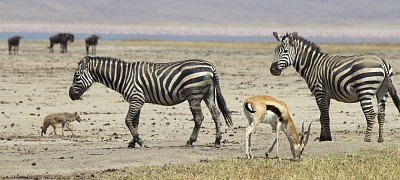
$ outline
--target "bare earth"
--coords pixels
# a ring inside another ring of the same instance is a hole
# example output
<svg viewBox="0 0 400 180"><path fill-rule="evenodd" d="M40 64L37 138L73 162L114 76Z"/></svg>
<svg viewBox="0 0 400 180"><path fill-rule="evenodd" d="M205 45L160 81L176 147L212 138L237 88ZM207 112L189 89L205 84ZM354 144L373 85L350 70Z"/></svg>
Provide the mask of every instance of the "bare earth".
<svg viewBox="0 0 400 180"><path fill-rule="evenodd" d="M345 104L333 101L331 105L331 126L333 142L320 142L316 139L319 135L319 110L306 84L290 66L281 77L273 77L269 72L269 67L273 58L275 44L227 43L180 43L137 41L127 42L121 41L111 42L101 41L97 49L98 55L116 57L128 61L138 61L167 62L188 59L206 59L216 66L219 74L222 92L232 113L234 128L230 129L224 124L221 129L224 133L222 146L218 149L211 147L215 137L214 124L206 107L203 107L205 118L198 139L193 148L183 146L191 134L194 125L187 102L169 107L147 104L142 108L139 132L145 142L145 146L127 150L127 145L131 138L124 121L129 106L119 94L100 84L94 84L84 95L82 101L72 101L68 95L68 89L72 82L73 74L78 62L85 54L83 41L78 40L70 45L68 54L60 54L58 44L55 48L55 53L51 54L47 52L48 41L26 41L22 40L20 56L7 55L6 47L0 48L0 117L0 177L17 177L41 175L73 175L83 173L93 173L110 169L117 169L130 166L176 164L208 160L220 157L235 157L244 158L244 132L247 121L242 112L242 101L253 95L270 95L286 102L298 129L303 121L313 121L311 138L304 156L318 156L327 154L351 152L363 148L400 146L400 131L399 114L390 97L386 106L385 143L377 143L377 125L373 128L373 142L367 143L363 141L366 123L359 104ZM400 64L400 53L398 45L379 44L375 45L362 44L354 45L326 45L321 45L322 51L338 54L353 54L373 52L382 56L393 65L395 73L395 85L400 91L400 82L398 76ZM75 137L66 130L66 137L53 136L49 127L47 136L41 137L40 132L44 117L50 113L79 111L83 121L70 123L75 130ZM273 132L269 126L261 125L253 136L254 155L261 158L273 140ZM282 135L281 154L287 159L291 158L287 141Z"/></svg>

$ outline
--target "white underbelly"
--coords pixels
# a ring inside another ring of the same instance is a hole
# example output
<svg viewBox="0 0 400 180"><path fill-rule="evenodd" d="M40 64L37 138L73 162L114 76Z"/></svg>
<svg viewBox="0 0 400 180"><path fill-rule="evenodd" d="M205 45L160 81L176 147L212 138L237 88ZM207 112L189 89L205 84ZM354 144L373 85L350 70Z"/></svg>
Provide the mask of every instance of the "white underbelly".
<svg viewBox="0 0 400 180"><path fill-rule="evenodd" d="M279 120L279 116L276 114L269 110L267 110L266 115L265 113L264 118L262 122L265 123L267 123L274 127L276 126L276 122Z"/></svg>

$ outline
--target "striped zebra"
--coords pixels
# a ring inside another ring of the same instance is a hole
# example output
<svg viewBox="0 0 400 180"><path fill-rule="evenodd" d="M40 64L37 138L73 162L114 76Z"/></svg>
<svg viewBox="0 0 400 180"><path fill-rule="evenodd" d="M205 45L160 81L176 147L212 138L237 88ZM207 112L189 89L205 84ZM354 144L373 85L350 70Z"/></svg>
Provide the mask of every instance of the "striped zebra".
<svg viewBox="0 0 400 180"><path fill-rule="evenodd" d="M320 111L320 120L321 126L320 141L332 141L329 122L330 124L329 112L330 100L334 99L340 102L351 103L360 102L361 107L366 118L367 124L364 141L371 142L371 133L376 115L373 106L373 99L375 95L378 103L378 113L379 135L378 142L383 142L383 127L385 115L385 108L388 95L388 91L400 113L400 100L394 87L392 82L393 74L391 66L388 62L374 54L368 54L348 56L342 56L323 53L317 45L301 37L298 37L296 32L281 36L275 32L273 34L279 43L275 51L275 56L270 69L271 74L278 77L284 69L291 65L295 68L298 73L303 77L315 98Z"/></svg>
<svg viewBox="0 0 400 180"><path fill-rule="evenodd" d="M80 96L89 89L94 82L98 82L120 93L129 104L129 110L126 116L125 121L126 125L130 131L133 138L127 148L134 148L136 142L142 147L143 141L139 138L138 129L140 110L145 103L150 103L168 106L175 105L187 100L194 119L195 125L189 140L187 142L187 146L192 146L192 143L196 141L202 122L204 118L201 106L202 99L210 111L216 127L216 135L215 146L219 147L221 138L222 138L220 129L221 123L219 117L221 111L225 119L226 124L230 127L232 126L231 116L221 92L218 77L214 65L204 60L189 60L166 63L136 62L130 63L118 59L107 57L97 57L85 56L79 63L74 75L74 79L69 91L69 95L72 100L80 99ZM220 110L219 111L215 103L215 96Z"/></svg>

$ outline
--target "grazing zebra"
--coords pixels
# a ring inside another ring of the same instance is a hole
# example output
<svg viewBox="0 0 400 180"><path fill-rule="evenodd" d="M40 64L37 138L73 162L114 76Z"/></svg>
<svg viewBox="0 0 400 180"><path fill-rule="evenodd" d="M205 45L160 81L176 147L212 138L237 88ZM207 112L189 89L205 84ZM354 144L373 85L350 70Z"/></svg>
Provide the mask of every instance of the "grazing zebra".
<svg viewBox="0 0 400 180"><path fill-rule="evenodd" d="M14 53L14 55L18 55L18 50L20 39L24 38L21 36L14 36L8 39L8 47L9 53L10 55L12 50Z"/></svg>
<svg viewBox="0 0 400 180"><path fill-rule="evenodd" d="M321 126L320 141L332 141L329 122L330 124L329 112L330 100L334 99L341 102L350 103L360 102L361 107L366 118L367 124L364 141L371 142L371 133L376 116L373 106L373 99L375 95L378 103L378 113L379 135L378 142L383 142L383 128L386 102L389 92L398 110L400 111L400 100L394 87L392 82L393 74L391 66L388 62L374 54L368 54L348 56L340 56L323 53L317 45L301 37L298 37L296 33L287 34L283 37L275 32L273 34L279 43L275 51L275 58L270 69L271 74L278 77L284 69L292 65L307 83L312 93L316 97L316 102L320 110L320 120Z"/></svg>
<svg viewBox="0 0 400 180"><path fill-rule="evenodd" d="M86 49L88 55L89 53L89 47L92 46L92 55L95 55L96 53L96 47L98 42L98 38L99 39L101 38L98 36L93 34L93 35L85 39Z"/></svg>
<svg viewBox="0 0 400 180"><path fill-rule="evenodd" d="M56 35L49 37L50 45L48 48L51 53L53 53L53 48L54 44L60 43L60 53L67 53L67 47L68 41L72 43L74 40L74 35L70 33L59 33Z"/></svg>
<svg viewBox="0 0 400 180"><path fill-rule="evenodd" d="M144 103L150 103L168 106L175 105L187 100L194 119L195 125L189 140L187 142L187 146L191 146L197 139L201 124L204 118L201 106L202 99L210 111L216 127L216 137L215 144L217 148L220 145L221 135L220 127L221 123L219 119L220 113L215 103L215 96L220 110L221 110L227 125L231 127L232 123L230 112L226 106L225 100L222 96L216 69L211 63L203 60L189 60L166 63L137 62L129 63L121 60L108 57L94 57L86 56L78 63L78 67L75 72L73 82L70 88L69 93L71 100L77 100L94 82L98 82L120 93L123 97L130 105L125 121L126 125L130 131L133 138L127 148L134 148L136 142L142 147L143 141L139 138L138 129L140 110Z"/></svg>

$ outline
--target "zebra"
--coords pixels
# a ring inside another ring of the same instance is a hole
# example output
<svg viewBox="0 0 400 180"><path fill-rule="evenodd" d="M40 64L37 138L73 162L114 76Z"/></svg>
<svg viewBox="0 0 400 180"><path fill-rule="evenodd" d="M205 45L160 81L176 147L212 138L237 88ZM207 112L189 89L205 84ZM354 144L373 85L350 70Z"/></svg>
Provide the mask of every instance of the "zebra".
<svg viewBox="0 0 400 180"><path fill-rule="evenodd" d="M376 115L373 106L373 97L376 96L378 104L378 113L379 135L378 142L383 142L383 127L385 115L386 100L389 92L396 107L400 111L400 100L396 90L392 82L393 75L392 68L389 63L380 57L374 54L367 54L348 56L332 55L321 51L320 47L302 37L297 36L297 32L287 33L282 37L276 32L272 33L279 43L275 50L275 56L270 69L271 74L275 76L279 76L283 70L292 65L307 83L310 90L315 97L320 113L321 132L319 141L332 141L330 126L329 108L331 99L346 103L354 103L359 102L366 118L367 124L364 141L371 142L371 135Z"/></svg>
<svg viewBox="0 0 400 180"><path fill-rule="evenodd" d="M55 35L54 35L49 38L50 44L50 46L48 48L51 53L53 53L53 48L54 44L60 43L60 53L67 53L67 47L68 41L72 43L74 40L74 35L70 33L59 33Z"/></svg>
<svg viewBox="0 0 400 180"><path fill-rule="evenodd" d="M155 63L138 61L130 63L111 57L99 57L85 56L79 63L74 75L73 82L69 90L69 95L72 100L80 99L83 93L89 89L91 85L95 82L101 83L110 88L120 93L129 104L129 110L124 121L134 139L128 144L128 148L134 148L136 143L142 146L143 142L139 137L138 128L140 111L144 103L149 103L167 106L175 105L187 100L195 123L192 134L186 144L189 148L196 140L204 117L201 106L202 99L210 111L216 127L216 134L215 147L220 147L220 142L222 137L220 129L221 123L219 118L221 110L227 126L232 127L231 113L227 107L224 99L222 95L215 66L209 62L195 59L165 63ZM219 111L215 103L215 96L220 110Z"/></svg>
<svg viewBox="0 0 400 180"><path fill-rule="evenodd" d="M12 50L14 55L18 55L18 54L20 39L24 38L21 36L17 36L19 35L11 37L8 40L8 47L9 55L13 54L12 53L11 54Z"/></svg>
<svg viewBox="0 0 400 180"><path fill-rule="evenodd" d="M89 53L89 47L92 46L92 53L90 54L95 55L96 53L96 48L98 41L99 38L100 40L100 37L96 35L92 34L94 35L92 35L89 37L85 39L86 51L88 55Z"/></svg>

